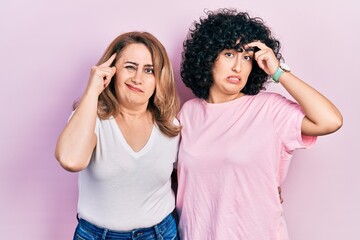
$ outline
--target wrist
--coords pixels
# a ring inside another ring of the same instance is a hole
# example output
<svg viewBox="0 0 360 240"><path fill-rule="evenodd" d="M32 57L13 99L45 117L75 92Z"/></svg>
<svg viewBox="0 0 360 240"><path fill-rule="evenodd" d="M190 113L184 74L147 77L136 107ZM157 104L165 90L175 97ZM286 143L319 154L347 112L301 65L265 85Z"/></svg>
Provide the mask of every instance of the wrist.
<svg viewBox="0 0 360 240"><path fill-rule="evenodd" d="M84 91L83 97L90 98L98 99L98 98L101 93L102 92L98 93L100 92L96 89L92 89L91 87L87 87L89 88L86 88L85 93Z"/></svg>
<svg viewBox="0 0 360 240"><path fill-rule="evenodd" d="M275 83L279 83L279 80L282 75L286 72L290 72L291 70L289 66L283 63L280 63L275 72L272 76L272 78Z"/></svg>

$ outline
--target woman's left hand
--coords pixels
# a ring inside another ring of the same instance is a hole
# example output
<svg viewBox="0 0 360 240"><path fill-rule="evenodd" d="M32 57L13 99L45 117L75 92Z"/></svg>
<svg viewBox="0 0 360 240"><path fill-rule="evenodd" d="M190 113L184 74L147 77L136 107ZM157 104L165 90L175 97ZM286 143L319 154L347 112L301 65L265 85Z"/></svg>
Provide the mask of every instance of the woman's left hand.
<svg viewBox="0 0 360 240"><path fill-rule="evenodd" d="M291 73L281 75L280 83L302 108L305 114L302 122L301 131L302 134L308 136L318 136L328 134L336 131L343 125L342 115L333 103L316 90ZM255 41L246 45L245 49L253 48L257 47L259 50L255 52L254 58L261 69L265 71L268 75L273 76L279 66L279 62L272 49L265 44L259 41Z"/></svg>
<svg viewBox="0 0 360 240"><path fill-rule="evenodd" d="M256 47L260 49L261 50L256 51L254 57L260 68L265 71L268 75L272 76L276 71L279 65L279 62L274 53L273 50L263 43L259 41L255 41L246 45L246 48L252 48Z"/></svg>

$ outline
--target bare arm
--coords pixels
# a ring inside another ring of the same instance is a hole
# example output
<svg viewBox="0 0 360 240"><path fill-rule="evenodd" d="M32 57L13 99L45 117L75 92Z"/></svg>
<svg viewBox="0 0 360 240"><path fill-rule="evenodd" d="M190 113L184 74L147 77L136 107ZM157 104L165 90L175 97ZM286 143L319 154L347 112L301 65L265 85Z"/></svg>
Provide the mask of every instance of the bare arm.
<svg viewBox="0 0 360 240"><path fill-rule="evenodd" d="M302 107L305 113L305 116L302 122L302 134L307 135L317 136L329 134L336 131L341 127L343 122L342 115L332 102L316 90L292 74L284 72L279 80L282 85L289 93Z"/></svg>
<svg viewBox="0 0 360 240"><path fill-rule="evenodd" d="M95 129L97 113L98 96L109 84L112 77L116 71L115 67L109 67L116 55L113 55L109 60L99 66L92 68L88 85L76 111L65 127L62 131L59 137L56 145L55 156L63 168L72 172L80 171L88 166L92 153L96 145L96 140Z"/></svg>
<svg viewBox="0 0 360 240"><path fill-rule="evenodd" d="M342 115L333 103L316 90L291 73L284 72L280 77L279 81L288 92L300 105L303 109L305 113L301 128L302 134L312 136L317 136L329 134L338 130L342 126L343 120ZM269 75L273 75L279 65L278 61L272 50L264 44L260 42L253 42L247 45L250 47L257 47L261 50L255 53L255 59L260 67Z"/></svg>

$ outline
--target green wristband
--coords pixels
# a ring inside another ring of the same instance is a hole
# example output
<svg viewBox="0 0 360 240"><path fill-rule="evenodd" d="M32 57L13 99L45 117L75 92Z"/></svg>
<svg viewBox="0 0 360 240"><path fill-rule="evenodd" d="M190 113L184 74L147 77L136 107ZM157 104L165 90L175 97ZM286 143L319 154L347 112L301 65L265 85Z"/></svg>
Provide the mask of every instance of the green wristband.
<svg viewBox="0 0 360 240"><path fill-rule="evenodd" d="M285 72L279 67L278 67L272 77L272 78L275 83L279 83L279 80L280 76Z"/></svg>

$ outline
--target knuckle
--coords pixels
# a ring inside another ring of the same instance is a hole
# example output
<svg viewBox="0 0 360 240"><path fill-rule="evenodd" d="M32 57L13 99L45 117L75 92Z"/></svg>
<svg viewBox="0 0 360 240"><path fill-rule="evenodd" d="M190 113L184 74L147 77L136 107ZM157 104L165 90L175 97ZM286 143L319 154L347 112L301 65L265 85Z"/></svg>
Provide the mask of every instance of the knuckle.
<svg viewBox="0 0 360 240"><path fill-rule="evenodd" d="M91 69L92 72L96 72L98 69L98 67L96 66L92 66Z"/></svg>

